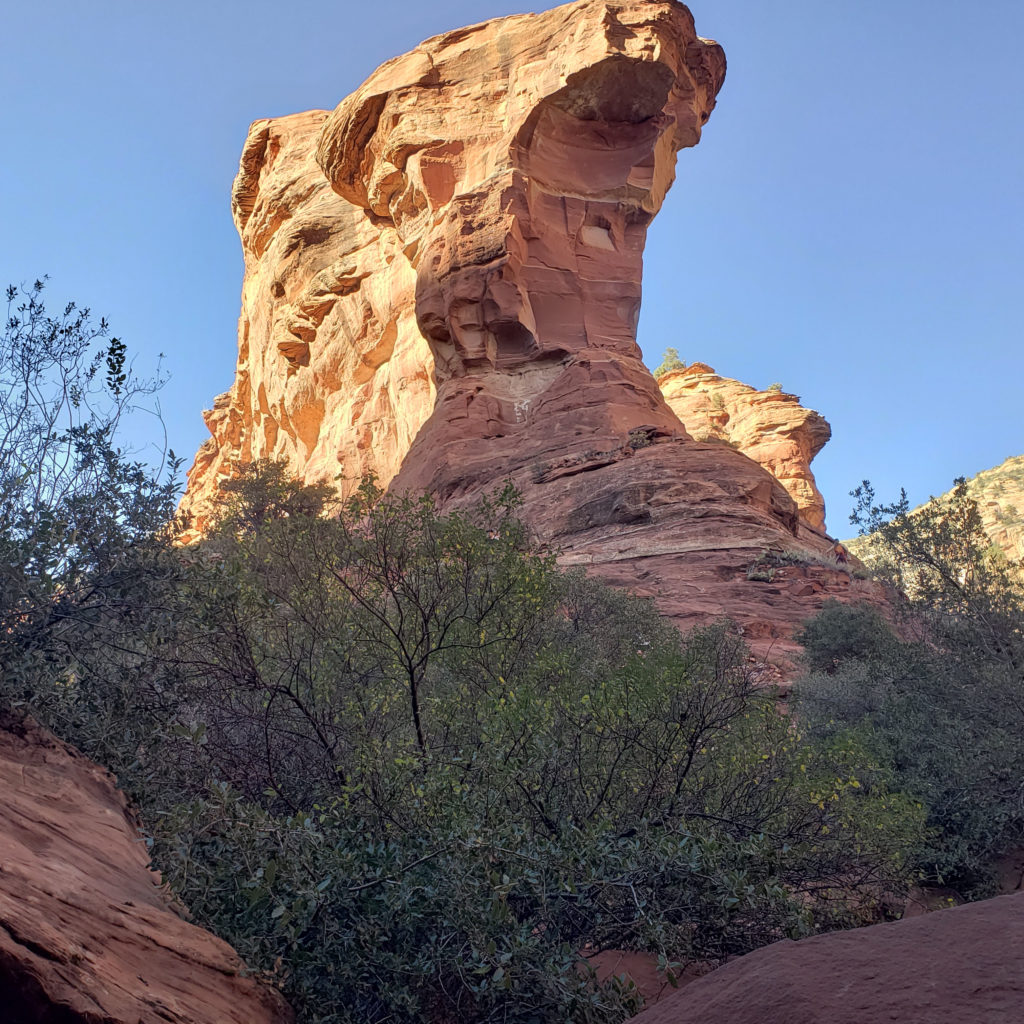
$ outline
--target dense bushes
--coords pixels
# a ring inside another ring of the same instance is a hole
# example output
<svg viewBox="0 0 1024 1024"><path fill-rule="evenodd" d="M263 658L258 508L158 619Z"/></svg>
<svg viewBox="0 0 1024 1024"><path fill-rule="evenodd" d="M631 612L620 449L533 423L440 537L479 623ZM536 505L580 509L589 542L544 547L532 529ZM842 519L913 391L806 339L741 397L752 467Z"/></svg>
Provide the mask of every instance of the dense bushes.
<svg viewBox="0 0 1024 1024"><path fill-rule="evenodd" d="M871 918L905 874L905 851L924 849L923 810L899 788L923 792L885 739L870 686L842 729L808 712L814 736L778 711L772 692L754 687L741 641L725 622L681 637L644 603L560 569L530 541L511 489L443 514L427 499L385 495L367 480L350 501L331 507L328 488L301 487L273 463L241 470L217 530L195 549L174 548L169 525L175 486L118 448L117 429L133 397L148 390L127 371L122 348L75 310L49 318L34 289L9 316L0 368L2 565L1 699L31 711L113 770L140 802L156 861L193 911L285 989L304 1021L614 1021L635 1006L635 993L615 982L598 985L586 957L605 948L651 950L670 972L689 959L715 960L783 937ZM808 643L829 686L850 666L882 663L905 643L868 621L841 645L825 635Z"/></svg>
<svg viewBox="0 0 1024 1024"><path fill-rule="evenodd" d="M914 796L928 811L929 835L913 854L913 865L926 880L946 882L970 894L990 892L992 865L999 855L1024 842L1024 619L1019 570L990 546L974 504L961 480L948 500L934 500L921 510L910 514L904 501L890 508L875 505L869 486L859 490L861 518L872 535L867 557L876 573L894 584L894 625L873 609L828 605L801 633L809 672L799 687L800 717L816 737L833 737L854 732L890 770L893 786Z"/></svg>
<svg viewBox="0 0 1024 1024"><path fill-rule="evenodd" d="M307 1019L616 1020L628 1009L631 992L594 985L578 954L608 948L647 949L670 962L740 953L774 939L845 921L900 873L900 851L916 837L918 814L886 815L882 804L895 799L849 743L810 746L749 678L743 646L725 624L681 638L641 602L556 568L551 557L532 551L511 490L461 511L440 514L429 500L386 496L369 484L330 517L317 516L315 494L290 491L277 467L256 467L236 484L237 501L207 546L191 607L202 608L196 626L176 639L178 711L157 759L166 803L154 825L157 855L189 905L258 964L274 967Z"/></svg>
<svg viewBox="0 0 1024 1024"><path fill-rule="evenodd" d="M749 677L744 647L725 623L680 638L646 604L556 568L552 558L533 549L510 491L442 515L429 500L384 496L368 481L350 501L322 516L326 492L289 483L278 466L263 464L240 475L220 529L196 550L129 544L119 564L131 599L106 605L103 629L83 628L70 657L36 675L32 707L119 773L141 802L157 861L194 913L283 986L304 1020L619 1020L635 1003L635 992L615 982L597 985L585 957L604 948L649 949L667 966L743 952L773 940L876 915L879 893L899 881L902 850L917 841L920 817L846 737L810 745Z"/></svg>

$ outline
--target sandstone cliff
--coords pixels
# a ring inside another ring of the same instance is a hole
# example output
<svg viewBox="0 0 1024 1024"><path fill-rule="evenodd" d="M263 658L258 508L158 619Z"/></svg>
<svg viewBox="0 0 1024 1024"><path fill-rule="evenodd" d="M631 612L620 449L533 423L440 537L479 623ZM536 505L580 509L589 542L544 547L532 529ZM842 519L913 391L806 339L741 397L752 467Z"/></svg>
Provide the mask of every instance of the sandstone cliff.
<svg viewBox="0 0 1024 1024"><path fill-rule="evenodd" d="M219 484L232 476L235 465L261 458L284 458L309 482L352 482L374 472L385 484L394 476L413 438L434 405L433 358L416 321L416 275L394 231L384 229L362 210L336 195L313 157L328 112L313 111L278 119L258 121L249 129L232 195L232 210L245 258L236 377L230 390L217 398L205 418L212 436L201 448L190 471L184 506L201 532L219 499Z"/></svg>
<svg viewBox="0 0 1024 1024"><path fill-rule="evenodd" d="M261 456L284 457L305 481L337 480L342 492L369 470L394 489L430 492L449 504L512 480L524 494L527 516L540 538L560 551L562 560L654 598L682 627L727 614L739 620L762 654L776 645L829 594L862 598L867 584L815 562L751 581L746 569L767 548L827 555L831 545L769 471L729 446L693 440L644 365L635 339L645 233L674 179L676 153L697 143L723 80L726 64L720 46L697 36L689 11L675 0L582 0L542 14L501 19L442 35L385 64L331 113L313 112L254 124L244 150L232 202L246 257L236 381L207 417L213 436L196 457L183 507L201 531L223 481L239 465Z"/></svg>
<svg viewBox="0 0 1024 1024"><path fill-rule="evenodd" d="M159 878L147 869L148 852L127 812L126 800L103 770L34 724L5 715L0 722L0 1021L80 1024L284 1024L292 1018L280 995L242 974L243 964L227 944L176 915L158 887Z"/></svg>
<svg viewBox="0 0 1024 1024"><path fill-rule="evenodd" d="M818 412L801 407L798 397L775 388L761 391L733 379L721 377L707 364L696 362L687 367L658 375L658 383L669 406L695 439L725 442L765 467L785 488L796 504L802 518L812 526L823 530L825 526L825 501L816 486L810 463L831 437L831 427Z"/></svg>

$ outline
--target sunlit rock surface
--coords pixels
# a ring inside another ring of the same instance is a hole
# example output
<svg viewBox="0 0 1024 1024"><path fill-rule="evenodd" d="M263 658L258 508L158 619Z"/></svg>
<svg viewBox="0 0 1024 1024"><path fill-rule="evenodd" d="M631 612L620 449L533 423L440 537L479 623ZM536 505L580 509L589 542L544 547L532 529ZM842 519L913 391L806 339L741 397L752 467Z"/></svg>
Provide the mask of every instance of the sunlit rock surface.
<svg viewBox="0 0 1024 1024"><path fill-rule="evenodd" d="M687 367L659 375L658 383L668 404L696 439L725 442L765 467L785 488L796 504L800 515L810 526L825 529L825 505L809 464L831 437L831 427L818 412L801 406L799 398L776 387L760 391L737 380L720 376L707 364L696 362Z"/></svg>
<svg viewBox="0 0 1024 1024"><path fill-rule="evenodd" d="M236 380L207 417L213 436L196 457L183 506L200 532L217 500L219 485L238 465L262 456L283 457L307 482L335 481L343 493L368 471L397 491L429 491L445 503L462 502L511 480L524 494L526 518L564 561L656 599L661 609L683 627L727 615L736 618L759 653L783 650L794 627L830 595L859 598L867 585L827 566L780 572L767 582L747 579L750 562L767 549L827 554L831 545L771 473L728 445L694 441L642 362L636 339L645 233L673 181L677 151L697 144L725 75L722 48L696 34L689 10L672 0L583 0L540 14L500 19L442 35L385 64L331 113L312 112L253 125L234 190L234 209L246 256Z"/></svg>

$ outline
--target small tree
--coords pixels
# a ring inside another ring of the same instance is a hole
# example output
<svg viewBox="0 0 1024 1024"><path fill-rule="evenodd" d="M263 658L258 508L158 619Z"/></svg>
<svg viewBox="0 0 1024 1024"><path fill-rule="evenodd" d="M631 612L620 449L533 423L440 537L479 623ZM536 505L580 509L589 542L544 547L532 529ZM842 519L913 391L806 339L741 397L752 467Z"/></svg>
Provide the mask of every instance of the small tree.
<svg viewBox="0 0 1024 1024"><path fill-rule="evenodd" d="M680 359L678 352L675 348L670 347L665 350L662 361L654 371L653 375L657 378L672 371L685 369L686 363Z"/></svg>
<svg viewBox="0 0 1024 1024"><path fill-rule="evenodd" d="M59 315L48 312L42 297L44 285L38 280L29 289L7 288L8 311L0 344L0 691L10 703L26 701L54 726L63 718L63 735L89 743L81 728L98 740L104 732L103 719L76 688L93 684L130 687L130 672L91 674L82 667L103 643L109 652L125 646L119 622L140 615L148 603L140 599L141 566L166 547L161 535L173 515L178 461L170 451L163 469L154 470L118 446L125 417L162 385L159 377L142 381L133 374L122 341L108 337L108 324L70 302Z"/></svg>

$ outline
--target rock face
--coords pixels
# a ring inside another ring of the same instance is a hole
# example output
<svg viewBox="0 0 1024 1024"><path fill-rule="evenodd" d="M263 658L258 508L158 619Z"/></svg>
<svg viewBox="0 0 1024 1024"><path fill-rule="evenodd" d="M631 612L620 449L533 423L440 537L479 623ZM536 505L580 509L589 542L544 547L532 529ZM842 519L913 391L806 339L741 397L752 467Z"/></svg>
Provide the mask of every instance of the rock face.
<svg viewBox="0 0 1024 1024"><path fill-rule="evenodd" d="M785 488L796 504L800 515L811 526L825 530L825 501L816 486L810 463L831 437L831 429L827 421L816 411L802 407L798 398L776 388L761 391L733 379L721 377L707 364L696 362L685 368L660 375L657 381L669 406L695 439L724 442L731 445L766 468Z"/></svg>
<svg viewBox="0 0 1024 1024"><path fill-rule="evenodd" d="M861 1024L878 1021L897 1021L907 1024L1018 1024L1024 1001L1024 895L1011 895L889 923L797 941L783 941L742 957L660 1001L634 1018L635 1024Z"/></svg>
<svg viewBox="0 0 1024 1024"><path fill-rule="evenodd" d="M183 506L200 531L232 466L263 456L284 457L306 482L340 479L343 492L369 470L394 489L431 492L445 503L466 501L511 479L523 492L527 517L542 540L562 551L562 560L654 597L682 627L730 614L762 653L776 646L831 593L860 599L865 585L821 564L752 583L746 569L765 549L831 550L822 530L802 517L786 489L758 463L725 445L691 439L643 363L635 338L645 233L673 180L677 150L697 144L726 72L721 47L696 35L689 10L673 0L582 0L542 14L500 19L436 37L381 67L335 110L255 123L249 134L232 200L246 257L236 381L207 416L213 436L196 457Z"/></svg>
<svg viewBox="0 0 1024 1024"><path fill-rule="evenodd" d="M236 465L260 458L284 458L306 481L333 483L340 475L351 482L374 472L385 484L394 476L413 438L434 406L433 357L416 321L416 274L396 233L335 193L313 157L328 112L313 111L278 119L257 121L250 129L232 194L232 212L241 238L245 264L236 377L230 390L217 398L205 418L212 435L195 457L183 506L201 533L219 499L219 484L231 476Z"/></svg>
<svg viewBox="0 0 1024 1024"><path fill-rule="evenodd" d="M202 528L218 486L235 464L261 457L283 457L307 480L350 486L368 471L389 483L435 405L435 388L448 386L439 407L479 394L471 421L457 424L464 437L484 446L506 422L525 423L533 403L561 373L571 352L624 348L630 364L605 358L586 404L609 402L608 368L617 380L648 376L633 341L640 296L640 265L646 228L672 181L676 149L696 143L725 71L721 49L696 37L688 10L672 1L589 0L549 12L497 20L437 37L385 65L335 110L255 122L245 144L231 202L246 261L236 381L205 416L212 434L191 470L185 507ZM605 447L621 442L622 428L636 425L635 413L613 429ZM639 403L665 407L655 392ZM431 448L445 445L434 426Z"/></svg>
<svg viewBox="0 0 1024 1024"><path fill-rule="evenodd" d="M147 869L148 853L126 811L125 798L98 766L38 727L7 717L0 721L0 1018L7 1024L286 1024L292 1017L277 993L240 974L244 964L227 944L176 916L158 887L159 878Z"/></svg>

